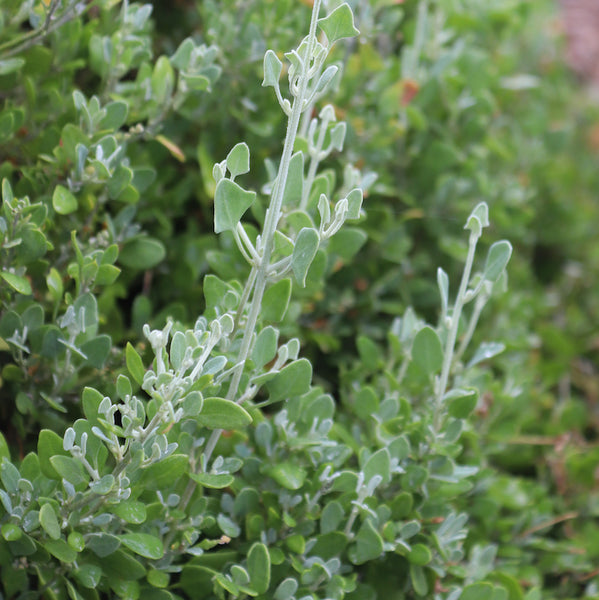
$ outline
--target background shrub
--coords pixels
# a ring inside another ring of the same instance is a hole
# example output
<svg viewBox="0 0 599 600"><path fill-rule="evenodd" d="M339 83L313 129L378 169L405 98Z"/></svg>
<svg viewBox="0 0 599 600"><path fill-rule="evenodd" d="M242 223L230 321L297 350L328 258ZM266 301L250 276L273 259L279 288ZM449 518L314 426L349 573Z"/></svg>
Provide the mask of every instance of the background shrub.
<svg viewBox="0 0 599 600"><path fill-rule="evenodd" d="M598 110L563 63L560 16L551 2L350 1L359 35L336 42L326 64L340 67L325 96L301 118L295 149L308 157L307 126L329 102L346 136L321 163L313 190L324 190L333 207L355 187L365 190L364 207L314 257L303 288L300 276L274 284L258 318L252 354L239 370L243 288L251 271L230 230L214 234L215 165L242 141L251 151L251 170L238 180L259 198L244 217L244 230L256 244L288 124L272 90L261 86L267 48L280 58L308 32L311 2L236 0L145 4L106 0L88 3L4 2L0 22L0 175L3 181L0 235L1 482L0 578L6 598L384 598L598 598L597 549L597 293ZM485 226L487 204L490 224L480 239L472 283L487 304L467 346L472 304L458 320L457 358L448 341L456 295L476 223ZM317 192L304 217L286 217L281 230L297 247L301 225L319 227ZM508 277L490 276L484 255L510 257L502 237L515 246ZM279 234L277 250L283 258L291 246ZM445 363L452 366L447 389L441 384ZM203 372L185 364L186 357L201 362ZM321 17L342 4L328 1Z"/></svg>

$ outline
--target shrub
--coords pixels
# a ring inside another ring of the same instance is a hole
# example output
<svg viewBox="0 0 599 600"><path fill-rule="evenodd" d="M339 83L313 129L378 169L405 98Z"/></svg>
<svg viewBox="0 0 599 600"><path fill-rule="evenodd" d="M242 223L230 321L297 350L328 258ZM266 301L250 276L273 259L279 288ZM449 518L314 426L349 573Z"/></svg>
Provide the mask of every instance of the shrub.
<svg viewBox="0 0 599 600"><path fill-rule="evenodd" d="M507 53L497 68L489 61L489 39L504 48L534 14L525 4L502 2L476 7L429 3L361 2L306 2L205 2L168 9L110 0L94 3L9 3L0 32L0 86L5 98L0 118L2 149L1 284L2 418L11 425L0 438L0 578L7 598L348 598L521 599L595 593L585 579L552 585L547 556L568 576L591 569L573 541L535 535L560 519L564 506L543 479L529 480L519 474L532 457L512 451L543 413L542 395L558 378L547 365L544 388L531 377L529 323L540 314L540 299L522 285L532 279L530 228L541 235L542 198L528 214L523 207L533 194L512 170L525 153L516 144L540 126L533 116L548 94L531 76L515 75L515 52ZM517 94L540 89L523 123L504 128L499 117ZM510 269L519 288L505 295L512 245L504 240L489 243L482 261L475 250L498 233L509 235L521 246ZM593 463L573 453L563 459L584 490ZM530 174L561 155L547 152L531 160ZM524 394L542 396L527 414L519 409ZM580 419L575 400L562 409L568 423ZM277 54L296 41L310 19L309 33L291 53ZM574 211L568 221L586 231ZM488 237L489 213L498 224ZM544 340L556 334L539 328ZM264 161L266 177L255 166Z"/></svg>

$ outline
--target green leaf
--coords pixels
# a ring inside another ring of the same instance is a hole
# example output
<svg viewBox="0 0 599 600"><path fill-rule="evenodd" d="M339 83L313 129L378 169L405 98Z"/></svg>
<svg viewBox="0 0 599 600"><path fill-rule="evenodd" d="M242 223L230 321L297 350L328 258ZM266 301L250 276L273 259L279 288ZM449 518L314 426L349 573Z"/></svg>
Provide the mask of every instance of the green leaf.
<svg viewBox="0 0 599 600"><path fill-rule="evenodd" d="M415 336L412 347L412 357L413 363L419 367L424 373L430 376L436 373L441 369L443 362L443 350L441 342L437 333L431 327L427 326L421 329Z"/></svg>
<svg viewBox="0 0 599 600"><path fill-rule="evenodd" d="M432 558L432 554L430 550L426 545L422 544L414 544L411 549L407 556L410 563L421 566L424 566L431 562Z"/></svg>
<svg viewBox="0 0 599 600"><path fill-rule="evenodd" d="M347 3L343 3L330 14L326 17L318 20L318 25L327 37L330 45L334 44L338 40L344 38L349 38L354 37L359 34L359 30L354 25L354 20L352 11Z"/></svg>
<svg viewBox="0 0 599 600"><path fill-rule="evenodd" d="M19 526L13 523L4 523L0 529L2 537L7 541L16 541L21 537L23 533Z"/></svg>
<svg viewBox="0 0 599 600"><path fill-rule="evenodd" d="M264 79L262 85L264 87L270 86L275 87L279 85L279 80L282 69L282 63L276 55L274 51L268 50L264 57Z"/></svg>
<svg viewBox="0 0 599 600"><path fill-rule="evenodd" d="M270 380L266 384L270 401L275 402L283 399L287 399L307 393L309 391L312 378L312 365L307 359L302 358L287 365Z"/></svg>
<svg viewBox="0 0 599 600"><path fill-rule="evenodd" d="M473 366L489 359L499 354L505 350L505 346L503 343L493 342L483 342L475 352L472 358L468 363L468 367Z"/></svg>
<svg viewBox="0 0 599 600"><path fill-rule="evenodd" d="M32 295L32 289L29 280L24 277L17 275L13 273L2 271L0 275L14 290L21 294L26 295Z"/></svg>
<svg viewBox="0 0 599 600"><path fill-rule="evenodd" d="M420 565L410 564L410 570L409 568L410 577L414 590L418 596L426 596L428 593L428 583L425 574L424 570ZM483 595L481 596L477 596L477 600L483 600L481 599L486 598L489 596ZM462 596L459 597L462 599Z"/></svg>
<svg viewBox="0 0 599 600"><path fill-rule="evenodd" d="M214 202L214 229L215 233L220 233L227 230L233 230L237 225L243 215L253 203L256 197L256 192L245 190L234 182L228 179L222 179L216 187Z"/></svg>
<svg viewBox="0 0 599 600"><path fill-rule="evenodd" d="M112 347L112 341L109 335L105 334L102 334L88 341L81 345L80 350L87 358L85 364L89 365L97 369L102 369L109 354Z"/></svg>
<svg viewBox="0 0 599 600"><path fill-rule="evenodd" d="M484 582L467 585L463 590L458 600L479 600L485 598L491 598L493 593L493 587L491 583Z"/></svg>
<svg viewBox="0 0 599 600"><path fill-rule="evenodd" d="M512 245L507 240L500 240L502 241L495 242L489 249L483 273L483 277L487 280L492 282L496 282L502 274L508 263L512 253Z"/></svg>
<svg viewBox="0 0 599 600"><path fill-rule="evenodd" d="M205 398L201 413L197 417L198 423L202 426L212 429L239 430L247 427L252 421L252 417L245 409L234 402L222 398L214 397L209 398Z"/></svg>
<svg viewBox="0 0 599 600"><path fill-rule="evenodd" d="M9 74L18 70L25 65L26 60L20 57L11 58L0 60L0 76Z"/></svg>
<svg viewBox="0 0 599 600"><path fill-rule="evenodd" d="M83 564L74 571L74 576L79 583L84 587L88 589L95 589L100 581L102 574L102 570L99 566L91 564Z"/></svg>
<svg viewBox="0 0 599 600"><path fill-rule="evenodd" d="M46 550L62 562L69 563L76 561L78 557L78 553L67 544L67 542L61 539L53 540L46 541L43 545Z"/></svg>
<svg viewBox="0 0 599 600"><path fill-rule="evenodd" d="M471 216L475 216L478 220L483 228L489 226L488 210L488 206L486 202L481 202L472 210Z"/></svg>
<svg viewBox="0 0 599 600"><path fill-rule="evenodd" d="M10 451L4 435L0 431L0 464L4 458L10 460Z"/></svg>
<svg viewBox="0 0 599 600"><path fill-rule="evenodd" d="M108 194L111 199L117 199L120 195L129 185L133 178L133 171L128 167L121 164L115 170L107 185Z"/></svg>
<svg viewBox="0 0 599 600"><path fill-rule="evenodd" d="M382 352L376 343L365 335L360 335L357 339L356 344L360 358L364 366L369 370L376 370L383 360Z"/></svg>
<svg viewBox="0 0 599 600"><path fill-rule="evenodd" d="M114 131L118 130L126 121L128 112L128 106L127 102L121 101L114 101L107 104L104 108L106 113L100 122L100 127L103 129L108 129Z"/></svg>
<svg viewBox="0 0 599 600"><path fill-rule="evenodd" d="M302 228L296 239L292 255L291 266L296 279L301 286L305 287L306 274L317 252L320 242L320 238L317 231L312 228Z"/></svg>
<svg viewBox="0 0 599 600"><path fill-rule="evenodd" d="M253 590L261 594L265 594L268 590L270 583L270 569L271 569L269 552L266 546L262 543L256 542L251 547L248 553L247 562L247 567L250 579L250 584Z"/></svg>
<svg viewBox="0 0 599 600"><path fill-rule="evenodd" d="M82 552L85 547L85 539L83 535L79 532L75 531L71 531L68 535L67 541L69 545L73 549L78 552Z"/></svg>
<svg viewBox="0 0 599 600"><path fill-rule="evenodd" d="M368 237L366 232L358 228L345 227L334 235L330 242L329 247L329 252L336 254L346 263L350 262L365 243Z"/></svg>
<svg viewBox="0 0 599 600"><path fill-rule="evenodd" d="M42 505L39 512L39 520L42 527L51 538L55 540L59 540L61 533L61 529L55 512L51 504L49 502Z"/></svg>
<svg viewBox="0 0 599 600"><path fill-rule="evenodd" d="M291 289L292 287L290 278L285 278L268 288L264 294L261 306L261 317L266 322L278 322L282 320L287 310L291 295Z"/></svg>
<svg viewBox="0 0 599 600"><path fill-rule="evenodd" d="M282 462L265 469L265 473L273 479L280 485L285 488L291 490L296 490L302 487L307 475L305 470L301 466L288 462Z"/></svg>
<svg viewBox="0 0 599 600"><path fill-rule="evenodd" d="M197 417L201 411L203 407L203 398L202 394L198 391L192 391L186 395L182 403L182 407L184 412L184 416L189 417Z"/></svg>
<svg viewBox="0 0 599 600"><path fill-rule="evenodd" d="M349 548L348 553L351 562L355 565L360 565L377 558L383 553L383 539L377 531L371 521L367 519L362 524L356 538L356 542Z"/></svg>
<svg viewBox="0 0 599 600"><path fill-rule="evenodd" d="M171 485L181 477L187 471L189 464L189 459L186 455L180 454L174 454L150 465L144 469L143 478L143 483L149 490L161 490Z"/></svg>
<svg viewBox="0 0 599 600"><path fill-rule="evenodd" d="M437 282L439 290L441 301L442 310L442 314L445 315L447 311L449 300L449 281L447 273L443 269L439 267L437 271Z"/></svg>
<svg viewBox="0 0 599 600"><path fill-rule="evenodd" d="M165 104L171 97L174 87L175 76L174 71L169 60L166 56L160 56L157 60L151 78L152 99L160 105Z"/></svg>
<svg viewBox="0 0 599 600"><path fill-rule="evenodd" d="M145 270L153 268L165 258L166 252L164 245L159 241L153 238L147 237L137 237L127 241L121 251L118 259L120 264L131 269Z"/></svg>
<svg viewBox="0 0 599 600"><path fill-rule="evenodd" d="M267 326L258 334L252 350L251 358L255 365L255 367L259 369L276 357L278 338L278 331L271 326Z"/></svg>
<svg viewBox="0 0 599 600"><path fill-rule="evenodd" d="M101 495L105 495L110 493L113 489L115 484L115 480L113 474L106 474L99 479L90 483L90 489L96 494Z"/></svg>
<svg viewBox="0 0 599 600"><path fill-rule="evenodd" d="M234 481L234 477L228 473L219 474L205 473L193 474L195 473L189 473L190 478L205 487L213 489L222 489L230 486Z"/></svg>
<svg viewBox="0 0 599 600"><path fill-rule="evenodd" d="M50 458L50 462L51 464L59 475L73 485L77 486L88 482L90 476L85 472L81 463L77 460L68 456L57 455Z"/></svg>
<svg viewBox="0 0 599 600"><path fill-rule="evenodd" d="M85 387L82 394L82 405L84 414L91 424L97 424L98 413L98 409L103 399L103 395L92 387Z"/></svg>
<svg viewBox="0 0 599 600"><path fill-rule="evenodd" d="M137 554L146 558L157 560L163 557L164 551L162 542L159 538L152 535L140 533L131 533L118 536L122 544Z"/></svg>
<svg viewBox="0 0 599 600"><path fill-rule="evenodd" d="M235 145L226 157L226 164L232 178L234 178L242 174L249 172L250 168L250 153L248 145L244 142Z"/></svg>
<svg viewBox="0 0 599 600"><path fill-rule="evenodd" d="M142 562L133 557L131 553L120 548L112 553L103 556L99 562L104 573L108 580L113 579L121 580L121 583L132 583L136 580L140 579L146 575L146 570ZM122 594L117 594L117 598L122 598ZM139 596L134 596L131 600L135 599ZM119 539L115 537L118 544Z"/></svg>
<svg viewBox="0 0 599 600"><path fill-rule="evenodd" d="M291 157L283 195L283 205L294 208L299 206L302 198L304 181L304 152L298 151Z"/></svg>
<svg viewBox="0 0 599 600"><path fill-rule="evenodd" d="M385 448L381 448L370 456L363 468L363 471L366 485L375 475L379 475L382 479L382 483L389 483L391 479L390 460L390 456L389 451Z"/></svg>
<svg viewBox="0 0 599 600"><path fill-rule="evenodd" d="M473 388L463 389L457 389L451 390L443 396L443 400L447 405L449 414L453 417L463 419L468 417L472 412L476 406L478 398L478 394L477 390Z"/></svg>
<svg viewBox="0 0 599 600"><path fill-rule="evenodd" d="M140 386L143 382L145 370L142 360L140 356L130 342L127 343L125 354L126 356L126 365L129 372L135 382Z"/></svg>
<svg viewBox="0 0 599 600"><path fill-rule="evenodd" d="M57 185L53 193L52 202L53 207L58 214L65 215L69 214L77 210L78 205L77 200L73 194L66 188L60 185Z"/></svg>
<svg viewBox="0 0 599 600"><path fill-rule="evenodd" d="M46 282L51 296L53 301L56 302L61 301L64 289L62 279L60 275L56 269L52 267L49 272L46 278Z"/></svg>
<svg viewBox="0 0 599 600"><path fill-rule="evenodd" d="M38 440L37 452L39 457L41 472L47 477L54 479L59 479L61 478L51 463L51 458L58 454L66 457L71 455L63 450L63 439L53 431L48 429L43 429L40 433Z"/></svg>
<svg viewBox="0 0 599 600"><path fill-rule="evenodd" d="M345 515L345 511L340 503L334 500L329 502L328 502L322 511L320 519L320 531L324 534L337 531Z"/></svg>
<svg viewBox="0 0 599 600"><path fill-rule="evenodd" d="M127 500L111 506L110 509L113 513L126 522L132 524L140 524L146 521L147 516L147 512L145 503L139 501Z"/></svg>
<svg viewBox="0 0 599 600"><path fill-rule="evenodd" d="M131 383L129 379L126 375L119 374L117 378L116 385L116 390L119 397L123 402L132 395L132 388Z"/></svg>
<svg viewBox="0 0 599 600"><path fill-rule="evenodd" d="M276 589L272 600L291 600L298 588L298 584L296 580L292 578L287 578L281 582Z"/></svg>

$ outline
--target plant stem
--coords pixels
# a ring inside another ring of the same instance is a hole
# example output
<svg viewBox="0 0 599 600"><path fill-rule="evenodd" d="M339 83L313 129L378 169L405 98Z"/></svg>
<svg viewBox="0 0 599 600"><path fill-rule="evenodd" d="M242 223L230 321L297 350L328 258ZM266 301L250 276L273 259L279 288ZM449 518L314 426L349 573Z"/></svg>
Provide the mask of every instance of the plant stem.
<svg viewBox="0 0 599 600"><path fill-rule="evenodd" d="M443 362L441 376L438 386L434 418L435 431L439 429L439 422L442 400L446 390L449 376L453 360L455 346L462 309L469 282L477 243L479 236L473 232L470 235L468 252L459 290L456 299L451 318L451 325L446 342Z"/></svg>
<svg viewBox="0 0 599 600"><path fill-rule="evenodd" d="M273 190L271 202L267 211L263 231L262 255L256 271L252 298L234 374L226 398L231 401L236 401L245 363L250 354L252 342L260 312L263 297L269 282L269 272L271 255L273 250L275 233L280 219L284 193L292 154L302 112L305 108L304 103L308 87L310 62L316 38L316 29L321 0L315 0L312 12L307 48L298 87L298 92L294 99L288 125L279 169ZM217 429L212 432L203 452L203 464L205 469L224 430ZM195 481L190 481L181 499L180 509L184 510L190 500L197 485Z"/></svg>

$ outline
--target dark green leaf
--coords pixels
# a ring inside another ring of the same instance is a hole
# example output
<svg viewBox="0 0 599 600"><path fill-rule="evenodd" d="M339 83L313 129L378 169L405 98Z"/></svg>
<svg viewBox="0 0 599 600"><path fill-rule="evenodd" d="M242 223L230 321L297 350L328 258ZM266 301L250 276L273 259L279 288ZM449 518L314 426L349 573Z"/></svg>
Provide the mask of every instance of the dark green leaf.
<svg viewBox="0 0 599 600"><path fill-rule="evenodd" d="M166 251L163 244L159 241L155 239L147 237L136 237L126 242L121 251L119 258L119 262L124 266L133 269L144 270L152 268L162 261L166 255Z"/></svg>
<svg viewBox="0 0 599 600"><path fill-rule="evenodd" d="M157 560L163 557L164 551L163 545L161 541L158 537L152 535L140 533L131 533L118 536L122 544L141 556L151 559Z"/></svg>

